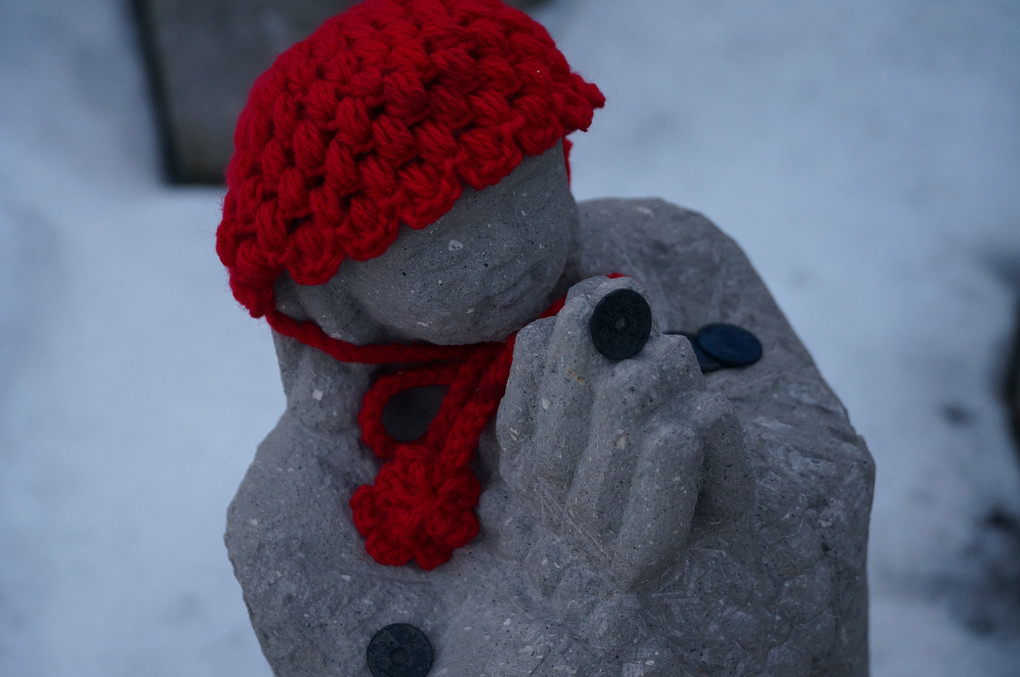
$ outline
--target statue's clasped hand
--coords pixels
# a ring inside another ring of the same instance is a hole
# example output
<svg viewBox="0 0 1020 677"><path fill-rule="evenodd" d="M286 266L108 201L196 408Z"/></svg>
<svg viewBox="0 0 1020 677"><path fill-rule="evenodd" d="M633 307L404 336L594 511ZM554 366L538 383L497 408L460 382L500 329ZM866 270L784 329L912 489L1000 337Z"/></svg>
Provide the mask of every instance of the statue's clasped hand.
<svg viewBox="0 0 1020 677"><path fill-rule="evenodd" d="M657 577L681 555L696 518L704 517L718 524L740 513L751 492L741 431L725 399L709 393L687 337L662 333L637 283L631 279L593 278L573 286L559 315L533 323L519 332L508 386L496 422L501 450L500 471L510 489L533 513L547 531L545 539L584 555L605 593L625 592ZM545 565L540 575L556 568Z"/></svg>

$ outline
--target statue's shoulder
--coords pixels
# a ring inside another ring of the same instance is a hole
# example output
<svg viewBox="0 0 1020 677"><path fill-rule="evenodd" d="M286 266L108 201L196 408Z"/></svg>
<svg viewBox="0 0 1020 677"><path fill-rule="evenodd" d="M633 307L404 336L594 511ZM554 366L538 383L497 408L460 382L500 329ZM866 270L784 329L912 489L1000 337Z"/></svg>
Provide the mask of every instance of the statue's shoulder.
<svg viewBox="0 0 1020 677"><path fill-rule="evenodd" d="M604 248L617 248L632 249L651 248L665 244L675 247L687 248L693 245L710 243L739 251L731 239L711 221L700 212L676 205L660 198L627 199L623 198L604 198L579 202L581 248L592 253Z"/></svg>
<svg viewBox="0 0 1020 677"><path fill-rule="evenodd" d="M579 202L580 224L576 260L578 278L617 272L632 277L646 288L652 304L671 328L690 328L716 321L742 321L744 314L766 307L770 314L779 314L770 295L745 254L735 242L703 214L660 199L623 199L611 198ZM724 297L729 300L728 307L735 312L733 316L720 317L718 304Z"/></svg>

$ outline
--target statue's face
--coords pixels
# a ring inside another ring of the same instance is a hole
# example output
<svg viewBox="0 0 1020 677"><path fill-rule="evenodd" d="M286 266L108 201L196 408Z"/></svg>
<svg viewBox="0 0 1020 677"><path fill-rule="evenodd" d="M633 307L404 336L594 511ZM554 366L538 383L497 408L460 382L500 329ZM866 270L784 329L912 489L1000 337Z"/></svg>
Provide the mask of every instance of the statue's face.
<svg viewBox="0 0 1020 677"><path fill-rule="evenodd" d="M380 256L364 262L345 260L334 279L327 283L353 298L375 321L403 338L443 344L456 344L500 340L538 316L550 302L551 294L564 269L577 223L577 208L568 186L562 148L559 144L540 156L527 158L500 183L480 191L467 190L448 213L422 230L402 229L399 238Z"/></svg>

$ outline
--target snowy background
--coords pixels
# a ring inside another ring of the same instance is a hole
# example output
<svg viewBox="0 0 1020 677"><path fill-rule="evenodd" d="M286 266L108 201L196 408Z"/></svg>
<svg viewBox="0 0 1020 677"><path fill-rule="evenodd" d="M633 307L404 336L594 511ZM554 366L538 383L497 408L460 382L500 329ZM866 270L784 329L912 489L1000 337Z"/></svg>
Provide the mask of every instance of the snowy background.
<svg viewBox="0 0 1020 677"><path fill-rule="evenodd" d="M744 246L868 442L879 466L870 551L872 672L876 676L1020 675L1020 471L999 394L1020 286L1020 3L1015 0L769 0L555 0L538 12L576 69L600 85L610 101L574 150L574 186L577 197L658 195L704 212ZM222 191L162 185L152 114L127 12L116 0L0 0L0 674L4 677L268 676L221 542L225 509L259 441L282 410L283 400L268 330L234 304L212 246Z"/></svg>

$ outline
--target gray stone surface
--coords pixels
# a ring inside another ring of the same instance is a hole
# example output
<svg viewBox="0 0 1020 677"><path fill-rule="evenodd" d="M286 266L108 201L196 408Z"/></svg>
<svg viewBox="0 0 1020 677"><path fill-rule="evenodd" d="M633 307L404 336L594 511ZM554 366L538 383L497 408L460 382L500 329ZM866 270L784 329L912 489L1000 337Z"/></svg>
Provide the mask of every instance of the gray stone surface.
<svg viewBox="0 0 1020 677"><path fill-rule="evenodd" d="M478 510L483 532L434 571L378 565L365 553L346 506L353 489L373 479L377 462L359 443L355 414L373 368L341 363L287 338L275 337L288 409L262 444L229 510L226 542L259 639L276 675L367 675L365 647L375 631L391 623L410 623L427 633L436 651L431 675L639 676L714 675L867 675L866 544L875 467L864 444L741 250L703 216L657 200L600 200L574 206L563 182L560 148L526 162L500 185L464 197L446 217L417 234L403 233L392 258L343 265L333 281L319 287L279 286L281 309L317 321L334 335L361 342L421 338L416 326L437 342L457 321L429 325L434 313L473 315L488 332L511 331L518 311L540 307L569 286L568 302L558 316L529 324L519 334L506 395L480 446L477 471L485 487ZM586 322L599 298L622 286L644 293L654 312L652 335L642 352L632 359L611 363L591 346ZM766 347L763 359L750 368L701 374L687 339L662 331L693 329L719 320L752 329ZM415 320L396 327L372 304L419 299ZM414 285L400 286L392 274L416 263ZM429 407L408 405L404 416L410 429ZM494 308L508 280L525 293L502 296L507 306ZM541 224L524 236L512 225ZM616 270L631 277L613 280L601 276Z"/></svg>
<svg viewBox="0 0 1020 677"><path fill-rule="evenodd" d="M167 172L173 181L219 183L232 153L234 128L252 83L272 62L275 56L310 33L324 20L355 4L355 0L132 0L142 39L160 124ZM515 0L507 3L525 9L541 0Z"/></svg>

